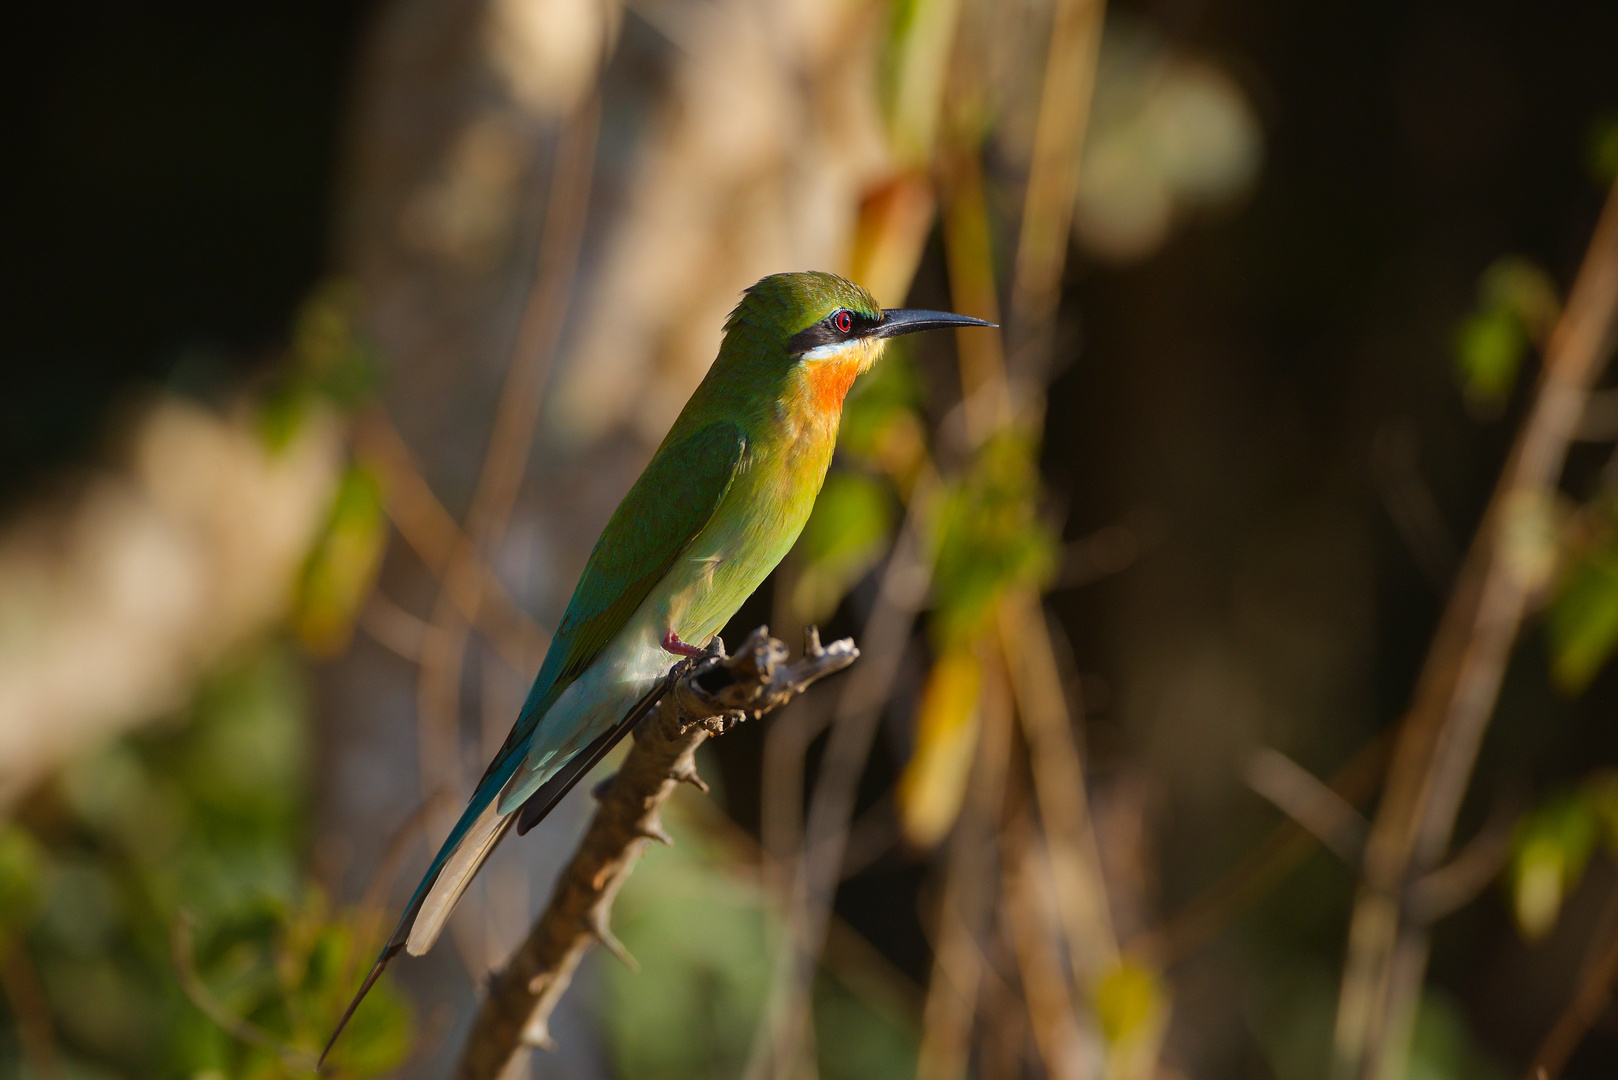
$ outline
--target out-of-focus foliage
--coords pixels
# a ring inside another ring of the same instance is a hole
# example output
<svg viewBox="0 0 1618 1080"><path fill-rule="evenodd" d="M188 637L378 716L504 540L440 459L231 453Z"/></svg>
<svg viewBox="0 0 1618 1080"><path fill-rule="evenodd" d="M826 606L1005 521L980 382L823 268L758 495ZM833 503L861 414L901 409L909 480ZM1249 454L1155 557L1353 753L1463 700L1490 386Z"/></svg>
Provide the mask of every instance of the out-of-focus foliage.
<svg viewBox="0 0 1618 1080"><path fill-rule="evenodd" d="M1618 772L1604 768L1590 775L1575 790L1554 792L1520 822L1515 833L1507 879L1512 909L1522 935L1531 940L1541 938L1555 926L1566 898L1579 883L1597 846L1618 861Z"/></svg>
<svg viewBox="0 0 1618 1080"><path fill-rule="evenodd" d="M1618 175L1618 115L1609 115L1601 118L1592 125L1588 145L1588 157L1592 174L1599 184L1610 184Z"/></svg>
<svg viewBox="0 0 1618 1080"><path fill-rule="evenodd" d="M917 705L913 752L898 782L897 801L905 838L918 848L929 849L942 840L956 820L963 798L978 744L981 669L971 644L952 644L933 663Z"/></svg>
<svg viewBox="0 0 1618 1080"><path fill-rule="evenodd" d="M1482 416L1497 416L1515 387L1524 354L1531 344L1543 344L1560 311L1560 300L1554 283L1542 268L1520 257L1504 257L1492 263L1480 280L1477 308L1458 327L1455 342L1457 375L1469 405Z"/></svg>
<svg viewBox="0 0 1618 1080"><path fill-rule="evenodd" d="M300 883L308 765L305 692L293 657L272 643L209 678L186 713L162 728L122 738L70 766L53 792L42 794L0 842L0 877L7 927L22 935L60 1028L60 1055L69 1066L103 1076L255 1078L300 1075L334 1023L377 941L373 921L334 915L314 888ZM396 1065L408 1048L409 1013L389 988L366 1003L334 1061L341 1075L373 1075ZM263 1034L266 1046L235 1039L187 998L187 978L193 978L225 1013ZM195 972L180 970L174 934L194 944Z"/></svg>
<svg viewBox="0 0 1618 1080"><path fill-rule="evenodd" d="M794 586L793 605L802 618L817 623L829 617L853 585L878 561L887 548L895 523L894 498L888 483L860 472L845 470L829 475L796 548L803 565Z"/></svg>
<svg viewBox="0 0 1618 1080"><path fill-rule="evenodd" d="M1089 135L1083 159L1073 223L1076 235L1091 253L1110 261L1134 261L1162 246L1176 221L1189 214L1227 204L1250 186L1262 162L1263 136L1251 104L1239 86L1219 67L1168 47L1150 28L1125 20L1113 20L1104 34Z"/></svg>
<svg viewBox="0 0 1618 1080"><path fill-rule="evenodd" d="M1037 445L1029 432L1007 429L985 443L962 478L948 484L940 500L935 530L935 601L931 626L936 639L945 643L967 640L983 632L1003 592L1014 587L1039 588L1048 582L1056 567L1056 544L1047 525L1039 518L1040 482L1033 454Z"/></svg>
<svg viewBox="0 0 1618 1080"><path fill-rule="evenodd" d="M1582 875L1596 840L1596 822L1587 801L1567 794L1548 801L1521 823L1515 838L1511 869L1512 906L1521 932L1530 939L1541 937L1554 926L1565 896Z"/></svg>
<svg viewBox="0 0 1618 1080"><path fill-rule="evenodd" d="M891 27L885 41L882 87L889 136L900 161L909 164L929 162L937 134L961 0L899 0L891 6Z"/></svg>
<svg viewBox="0 0 1618 1080"><path fill-rule="evenodd" d="M300 583L292 625L307 648L319 655L334 656L348 646L357 613L373 587L388 535L380 481L362 465L351 464L342 478L323 535L309 555Z"/></svg>
<svg viewBox="0 0 1618 1080"><path fill-rule="evenodd" d="M839 431L838 452L874 468L883 469L903 484L913 478L913 471L924 448L924 428L917 411L920 394L919 378L911 359L907 341L900 339L888 346L882 362L857 381L847 399Z"/></svg>
<svg viewBox="0 0 1618 1080"><path fill-rule="evenodd" d="M1612 518L1612 507L1598 507L1592 515L1595 524L1574 536L1564 557L1570 565L1559 583L1547 615L1546 625L1551 648L1553 678L1563 690L1576 694L1585 689L1618 647L1618 530Z"/></svg>
<svg viewBox="0 0 1618 1080"><path fill-rule="evenodd" d="M736 865L735 855L689 816L678 811L678 800L669 807L670 831L680 838L672 848L651 847L621 892L614 907L613 929L640 966L637 972L609 959L602 968L611 1004L601 1012L609 1027L618 1075L653 1080L703 1080L740 1075L762 1011L782 916L753 878ZM819 1075L840 1080L881 1080L902 1073L914 1056L914 1019L896 1013L888 1004L850 991L850 979L836 980L823 973L814 1000L817 1027L836 1034L819 1043Z"/></svg>
<svg viewBox="0 0 1618 1080"><path fill-rule="evenodd" d="M1109 1076L1138 1076L1154 1062L1168 1017L1169 1005L1167 988L1160 976L1147 966L1125 959L1115 965L1103 975L1093 994L1095 1013L1108 1048Z"/></svg>
<svg viewBox="0 0 1618 1080"><path fill-rule="evenodd" d="M34 796L0 841L0 880L5 936L18 941L38 976L60 1066L70 1075L149 1077L266 1078L307 1074L379 942L374 918L333 911L305 876L309 757L307 696L294 652L263 628L291 605L293 627L312 649L340 649L372 581L386 535L377 482L352 466L335 486L321 531L282 526L281 551L305 542L302 573L282 576L274 563L231 568L227 585L197 599L225 607L247 587L261 594L233 617L256 621L246 644L221 639L187 661L206 672L185 703L155 728L117 738L75 758L50 787ZM252 485L304 484L311 444L331 441L332 408L358 405L370 384L370 360L352 325L353 290L336 284L320 288L299 310L287 356L268 395L256 405L257 439L199 411L179 413L153 438L154 485L206 523L209 538L230 530L278 535L264 515L231 517L233 501L253 497ZM411 1044L409 1012L390 985L361 1008L330 1062L337 1076L373 1076L397 1066ZM101 678L92 649L85 678Z"/></svg>
<svg viewBox="0 0 1618 1080"><path fill-rule="evenodd" d="M334 279L316 288L300 307L295 318L288 355L278 369L276 384L260 406L260 421L266 441L273 448L285 447L316 402L351 409L361 403L375 384L375 360L354 322L358 300L352 284Z"/></svg>

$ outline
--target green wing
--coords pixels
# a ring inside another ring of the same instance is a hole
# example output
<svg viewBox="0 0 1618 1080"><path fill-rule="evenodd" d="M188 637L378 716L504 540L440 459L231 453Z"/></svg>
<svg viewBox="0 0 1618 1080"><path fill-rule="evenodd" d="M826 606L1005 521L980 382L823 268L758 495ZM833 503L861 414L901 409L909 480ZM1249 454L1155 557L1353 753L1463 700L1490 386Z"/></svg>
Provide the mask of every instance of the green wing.
<svg viewBox="0 0 1618 1080"><path fill-rule="evenodd" d="M517 722L491 769L532 735L538 721L563 690L592 663L713 516L731 484L746 448L746 436L737 424L720 421L660 448L611 518L593 550ZM536 748L523 746L525 754Z"/></svg>

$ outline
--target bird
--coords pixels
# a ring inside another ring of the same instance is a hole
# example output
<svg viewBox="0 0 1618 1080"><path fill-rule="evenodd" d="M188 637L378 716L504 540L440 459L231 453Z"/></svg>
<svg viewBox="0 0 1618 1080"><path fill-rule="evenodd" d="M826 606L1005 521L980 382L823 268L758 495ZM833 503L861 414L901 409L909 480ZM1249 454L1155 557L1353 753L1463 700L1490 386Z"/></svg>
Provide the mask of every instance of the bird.
<svg viewBox="0 0 1618 1080"><path fill-rule="evenodd" d="M746 289L726 321L717 357L603 530L588 559L517 719L416 889L391 935L327 1044L323 1061L362 999L398 951L420 956L434 944L471 879L513 825L526 833L634 725L678 659L697 656L790 550L807 520L832 460L845 397L856 378L877 363L888 339L934 328L995 326L973 317L920 309L882 309L865 288L829 272L803 271L769 275Z"/></svg>

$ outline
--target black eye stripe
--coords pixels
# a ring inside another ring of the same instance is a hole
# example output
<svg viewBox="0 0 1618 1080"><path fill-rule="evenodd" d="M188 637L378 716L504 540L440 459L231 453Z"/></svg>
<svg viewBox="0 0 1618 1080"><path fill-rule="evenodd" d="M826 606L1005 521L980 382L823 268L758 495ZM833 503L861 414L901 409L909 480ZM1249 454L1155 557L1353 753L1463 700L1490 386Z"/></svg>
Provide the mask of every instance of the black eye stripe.
<svg viewBox="0 0 1618 1080"><path fill-rule="evenodd" d="M789 353L798 355L824 345L841 343L864 336L880 324L880 320L849 309L838 309L826 317L792 336L788 341ZM846 332L839 329L836 324L843 315L847 317L849 328Z"/></svg>

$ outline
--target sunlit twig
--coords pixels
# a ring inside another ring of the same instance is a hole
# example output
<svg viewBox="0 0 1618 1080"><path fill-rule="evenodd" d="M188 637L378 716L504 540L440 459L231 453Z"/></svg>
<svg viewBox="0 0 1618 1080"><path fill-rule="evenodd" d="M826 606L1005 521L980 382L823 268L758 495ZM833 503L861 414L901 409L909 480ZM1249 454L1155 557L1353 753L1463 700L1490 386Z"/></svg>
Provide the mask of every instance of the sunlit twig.
<svg viewBox="0 0 1618 1080"><path fill-rule="evenodd" d="M1427 925L1412 918L1406 889L1443 859L1522 619L1545 584L1552 561L1545 552L1542 525L1591 387L1604 367L1618 323L1618 187L1614 185L1565 308L1546 349L1544 367L1532 403L1468 553L1429 652L1399 736L1385 794L1368 839L1363 880L1353 913L1334 1042L1334 1075L1341 1080L1369 1080L1403 1075L1426 963Z"/></svg>

